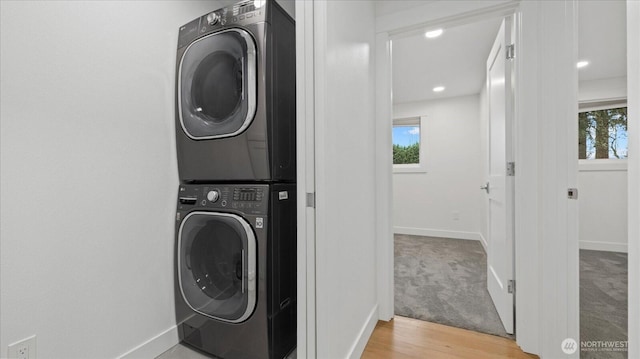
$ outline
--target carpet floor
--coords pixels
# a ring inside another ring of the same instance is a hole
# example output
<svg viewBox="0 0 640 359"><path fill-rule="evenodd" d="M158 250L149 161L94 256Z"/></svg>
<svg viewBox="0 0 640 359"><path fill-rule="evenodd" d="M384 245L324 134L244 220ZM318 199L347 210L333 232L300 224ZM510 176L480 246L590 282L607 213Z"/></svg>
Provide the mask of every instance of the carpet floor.
<svg viewBox="0 0 640 359"><path fill-rule="evenodd" d="M395 314L399 315L509 338L514 338L505 332L492 301L486 289L486 254L478 241L403 235L395 235ZM580 250L580 342L598 342L627 341L627 253ZM627 350L616 350L593 347L581 349L581 359L627 359Z"/></svg>
<svg viewBox="0 0 640 359"><path fill-rule="evenodd" d="M394 253L395 257L395 314L399 315L509 338L514 337L506 333L486 288L486 255L479 241L404 235L395 235Z"/></svg>
<svg viewBox="0 0 640 359"><path fill-rule="evenodd" d="M580 338L581 342L605 341L603 342L627 341L627 331L628 279L627 254L623 253L585 250L580 250ZM582 346L580 359L618 359L627 358L627 352L594 347L590 348Z"/></svg>

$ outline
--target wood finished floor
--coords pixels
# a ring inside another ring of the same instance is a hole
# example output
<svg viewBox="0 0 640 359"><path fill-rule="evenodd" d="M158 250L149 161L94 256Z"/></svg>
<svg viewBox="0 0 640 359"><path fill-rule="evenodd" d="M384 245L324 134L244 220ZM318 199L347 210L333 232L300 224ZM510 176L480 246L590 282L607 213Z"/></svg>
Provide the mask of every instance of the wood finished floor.
<svg viewBox="0 0 640 359"><path fill-rule="evenodd" d="M389 322L379 321L363 353L362 359L389 359L412 358L445 359L499 359L503 358L518 359L529 359L538 358L537 356L523 352L514 341L505 338L413 319L397 316Z"/></svg>

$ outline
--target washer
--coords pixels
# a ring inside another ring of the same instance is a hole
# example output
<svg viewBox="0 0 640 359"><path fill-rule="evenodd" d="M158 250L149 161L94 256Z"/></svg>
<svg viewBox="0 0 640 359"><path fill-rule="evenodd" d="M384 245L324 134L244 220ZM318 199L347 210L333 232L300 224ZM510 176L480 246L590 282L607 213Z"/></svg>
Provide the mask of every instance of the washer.
<svg viewBox="0 0 640 359"><path fill-rule="evenodd" d="M275 1L258 1L250 0L216 10L180 27L177 54L177 85L176 134L179 176L183 183L211 183L217 181L295 181L295 111L295 22Z"/></svg>
<svg viewBox="0 0 640 359"><path fill-rule="evenodd" d="M186 184L179 187L176 221L176 245L175 280L176 313L180 338L182 342L220 358L283 358L294 350L296 343L296 203L294 184L240 184L198 185Z"/></svg>

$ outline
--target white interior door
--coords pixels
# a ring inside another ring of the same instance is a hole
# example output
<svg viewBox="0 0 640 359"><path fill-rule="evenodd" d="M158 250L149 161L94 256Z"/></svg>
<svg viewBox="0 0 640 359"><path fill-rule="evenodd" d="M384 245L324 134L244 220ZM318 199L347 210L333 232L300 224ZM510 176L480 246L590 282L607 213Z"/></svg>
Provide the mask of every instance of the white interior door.
<svg viewBox="0 0 640 359"><path fill-rule="evenodd" d="M508 173L508 163L513 161L512 141L513 105L512 76L511 78L513 60L507 59L508 47L511 43L511 19L507 18L503 21L487 61L487 78L489 109L489 155L488 209L487 284L489 292L507 333L514 333L514 286L510 282L514 277L514 178L512 173Z"/></svg>

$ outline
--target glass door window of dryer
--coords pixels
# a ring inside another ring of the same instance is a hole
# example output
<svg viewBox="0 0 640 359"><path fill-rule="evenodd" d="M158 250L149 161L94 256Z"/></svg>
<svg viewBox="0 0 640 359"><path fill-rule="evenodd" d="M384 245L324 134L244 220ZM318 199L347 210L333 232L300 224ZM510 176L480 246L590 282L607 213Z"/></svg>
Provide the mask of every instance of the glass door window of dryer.
<svg viewBox="0 0 640 359"><path fill-rule="evenodd" d="M181 125L186 135L193 139L209 139L229 137L242 133L252 122L256 109L256 45L250 34L241 29L231 29L206 36L194 42L186 49L180 62L178 86L178 102Z"/></svg>
<svg viewBox="0 0 640 359"><path fill-rule="evenodd" d="M256 298L256 238L250 226L243 218L233 214L206 212L193 212L184 219L180 227L178 237L178 264L180 288L185 301L194 311L211 318L234 323L239 323L249 318L255 308Z"/></svg>

